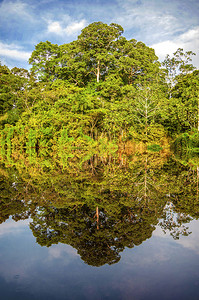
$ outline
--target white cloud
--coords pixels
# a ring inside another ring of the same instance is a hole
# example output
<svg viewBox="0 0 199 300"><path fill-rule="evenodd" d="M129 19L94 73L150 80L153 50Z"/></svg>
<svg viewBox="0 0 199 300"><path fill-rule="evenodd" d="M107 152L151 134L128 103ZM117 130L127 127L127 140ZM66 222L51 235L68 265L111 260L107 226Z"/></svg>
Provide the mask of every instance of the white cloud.
<svg viewBox="0 0 199 300"><path fill-rule="evenodd" d="M199 50L199 26L194 28L193 28L175 38L158 43L152 44L151 47L154 48L156 53L160 60L163 60L167 54L171 55L179 48L183 48L184 51L190 51L190 50L198 54ZM199 55L195 55L197 56L193 58L193 64L197 67L199 68Z"/></svg>
<svg viewBox="0 0 199 300"><path fill-rule="evenodd" d="M187 236L180 236L179 240L175 240L174 244L175 243L182 245L184 248L188 248L194 251L198 254L199 254L198 240L199 232L198 222L197 220L193 220L189 223L187 223L183 224L187 227L188 227L188 231L192 233L191 234ZM155 236L166 239L172 239L169 231L167 229L166 234L165 233L164 235L162 230L158 225L156 229L153 233L153 236Z"/></svg>
<svg viewBox="0 0 199 300"><path fill-rule="evenodd" d="M19 1L3 1L0 5L0 14L1 18L3 18L7 19L11 16L15 18L15 19L20 17L21 18L25 18L29 20L29 21L32 20L32 17L30 13L29 12L30 6L23 2Z"/></svg>
<svg viewBox="0 0 199 300"><path fill-rule="evenodd" d="M77 33L86 26L86 20L84 19L79 22L74 22L67 26L64 31L65 31L67 35L72 35Z"/></svg>
<svg viewBox="0 0 199 300"><path fill-rule="evenodd" d="M167 54L171 55L172 54L177 50L177 48L181 47L181 45L177 45L176 41L166 40L166 41L151 45L151 47L155 49L156 54L159 58L160 60L164 59Z"/></svg>
<svg viewBox="0 0 199 300"><path fill-rule="evenodd" d="M14 44L7 44L0 42L0 56L12 58L12 59L17 60L27 61L30 57L31 56L31 52L24 51L18 46Z"/></svg>
<svg viewBox="0 0 199 300"><path fill-rule="evenodd" d="M67 259L66 258L66 254L71 258L68 260L72 260L72 258L77 257L78 257L77 250L68 245L63 244L59 244L57 245L52 245L49 249L48 251L49 255L48 259L63 258Z"/></svg>
<svg viewBox="0 0 199 300"><path fill-rule="evenodd" d="M74 35L78 34L78 32L85 27L87 23L85 19L80 20L82 21L71 21L70 24L65 27L62 24L61 26L61 22L57 21L48 21L48 33L51 33L59 35L66 35L71 36L69 35Z"/></svg>
<svg viewBox="0 0 199 300"><path fill-rule="evenodd" d="M167 9L167 5L163 10L162 6L157 4L157 1L150 1L150 3L145 0L140 1L122 0L118 0L119 4L122 9L117 19L121 25L124 25L126 29L130 29L134 30L136 28L140 30L145 30L145 34L150 33L149 38L153 38L153 35L157 32L160 36L163 31L167 34L171 32L173 33L179 25L177 19L175 15L173 15L171 11Z"/></svg>
<svg viewBox="0 0 199 300"><path fill-rule="evenodd" d="M51 33L59 34L63 34L63 29L60 24L61 23L54 21L56 22L50 22L48 26L48 32Z"/></svg>
<svg viewBox="0 0 199 300"><path fill-rule="evenodd" d="M12 234L20 233L21 231L26 230L27 226L30 222L30 219L22 220L21 220L17 222L14 221L10 218L5 222L1 224L0 229L0 237L5 235Z"/></svg>
<svg viewBox="0 0 199 300"><path fill-rule="evenodd" d="M166 41L167 40L171 40L171 38L178 35L183 32L187 29L198 26L198 10L199 6L196 0L190 0L189 4L187 0L179 0L167 2L164 0L143 0L139 1L133 0L117 0L120 7L120 13L114 21L119 24L123 26L128 39L133 38L140 40L147 44L154 44Z"/></svg>
<svg viewBox="0 0 199 300"><path fill-rule="evenodd" d="M185 43L191 42L191 43L195 40L197 44L198 47L199 35L199 25L198 27L194 27L196 28L191 29L179 36L179 40L182 42L187 42Z"/></svg>
<svg viewBox="0 0 199 300"><path fill-rule="evenodd" d="M178 48L182 48L186 51L192 51L199 55L199 29L198 22L196 19L197 5L194 11L194 6L196 2L192 1L193 6L189 6L185 0L166 3L162 0L151 0L150 3L146 0L137 1L133 0L118 0L118 2L123 9L120 15L117 19L118 23L124 26L127 31L128 38L133 38L141 40L155 49L156 53L160 60L163 60L167 54L172 55ZM193 59L193 64L197 67L199 67L199 57L195 56Z"/></svg>
<svg viewBox="0 0 199 300"><path fill-rule="evenodd" d="M198 221L194 220L193 221L186 225L190 226L189 227L189 231L192 232L189 236L183 236L178 240L176 241L177 243L182 245L183 247L188 248L194 251L198 254L199 254L198 240L199 232Z"/></svg>

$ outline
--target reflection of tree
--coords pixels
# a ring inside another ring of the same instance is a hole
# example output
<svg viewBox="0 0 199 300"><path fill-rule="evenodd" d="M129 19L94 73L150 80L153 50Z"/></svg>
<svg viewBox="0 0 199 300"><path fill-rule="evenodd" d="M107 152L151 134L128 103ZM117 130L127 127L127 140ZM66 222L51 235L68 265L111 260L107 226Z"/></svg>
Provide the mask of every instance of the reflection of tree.
<svg viewBox="0 0 199 300"><path fill-rule="evenodd" d="M163 230L164 234L165 233L168 231L170 232L171 236L175 239L179 239L180 236L187 236L191 233L189 230L189 226L183 224L190 222L192 220L194 220L188 215L186 215L182 213L175 213L174 208L172 203L171 202L166 204L164 211L163 220L160 220L159 224Z"/></svg>
<svg viewBox="0 0 199 300"><path fill-rule="evenodd" d="M198 219L199 215L198 185L198 176L197 167L189 166L180 164L174 160L170 159L164 166L164 170L167 175L167 179L168 191L167 195L168 199L168 202L164 209L163 217L159 224L165 232L169 230L174 239L178 239L182 235L186 236L190 234L189 229L188 223L194 218Z"/></svg>
<svg viewBox="0 0 199 300"><path fill-rule="evenodd" d="M33 217L33 221L30 225L34 235L37 237L37 242L43 246L48 246L60 242L69 244L75 248L76 248L82 259L87 263L95 266L99 266L106 263L111 264L120 260L120 252L124 250L125 247L132 247L135 245L139 245L148 238L150 238L154 229L153 223L157 223L157 219L151 216L151 212L147 211L147 209L123 207L117 207L117 214L111 215L106 214L103 208L99 213L99 222L97 222L96 215L96 210L91 209L85 205L84 206L53 210L48 208L44 209L39 213Z"/></svg>
<svg viewBox="0 0 199 300"><path fill-rule="evenodd" d="M8 176L10 175L2 170L4 169L0 169L0 174L1 172L0 179L0 223L1 223L5 221L11 216L16 221L20 219L24 219L28 218L29 213L27 212L27 208L25 203L20 198L20 187L15 180L14 176Z"/></svg>
<svg viewBox="0 0 199 300"><path fill-rule="evenodd" d="M197 167L187 165L180 164L174 160L170 160L164 167L164 170L167 175L168 181L168 195L170 195L170 199L174 205L174 209L176 213L183 213L184 215L188 215L193 218L197 218L198 220L199 214L199 201L197 193L197 184L198 178L197 171Z"/></svg>
<svg viewBox="0 0 199 300"><path fill-rule="evenodd" d="M88 156L88 160L78 156L70 157L62 170L57 159L43 158L39 157L35 164L17 162L15 166L18 170L11 168L1 175L1 217L0 222L4 222L11 214L16 221L31 216L32 220L30 227L39 244L43 246L50 246L59 242L69 244L75 248L86 263L96 266L115 263L120 260L120 253L127 247L137 246L147 239L151 237L153 231L160 219L160 226L165 230L169 230L173 237L177 238L182 234L189 234L188 229L183 225L193 218L198 217L199 211L197 194L198 172L189 166L184 166L171 158L167 160L158 153L137 153L130 158L124 155L121 162L121 155L113 157ZM168 201L171 205L165 205Z"/></svg>

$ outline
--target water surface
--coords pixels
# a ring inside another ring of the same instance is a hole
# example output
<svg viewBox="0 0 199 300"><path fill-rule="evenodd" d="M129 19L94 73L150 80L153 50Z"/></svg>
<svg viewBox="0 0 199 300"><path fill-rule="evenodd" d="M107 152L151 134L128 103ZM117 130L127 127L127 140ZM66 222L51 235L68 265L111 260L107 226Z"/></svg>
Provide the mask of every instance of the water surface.
<svg viewBox="0 0 199 300"><path fill-rule="evenodd" d="M198 170L196 161L185 163L174 157L159 153L149 153L125 157L101 157L95 156L83 158L76 156L66 159L43 157L32 158L28 157L2 162L0 176L1 195L0 204L0 283L1 299L100 299L199 299L199 229Z"/></svg>

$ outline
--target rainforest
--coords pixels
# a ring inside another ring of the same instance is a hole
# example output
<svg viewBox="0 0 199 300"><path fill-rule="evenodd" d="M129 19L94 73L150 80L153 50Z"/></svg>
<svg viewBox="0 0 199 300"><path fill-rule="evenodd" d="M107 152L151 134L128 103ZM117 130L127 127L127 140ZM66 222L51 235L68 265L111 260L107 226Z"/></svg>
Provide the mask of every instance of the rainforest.
<svg viewBox="0 0 199 300"><path fill-rule="evenodd" d="M184 53L179 47L172 57L167 56L161 65L153 49L133 39L129 40L122 36L123 29L120 25L114 24L109 25L99 22L91 24L82 30L76 41L58 46L48 41L37 44L29 60L31 66L29 71L15 67L11 70L4 66L0 66L1 79L0 84L1 97L0 101L1 147L7 151L11 149L39 149L48 148L52 150L67 148L91 148L96 150L100 147L118 148L121 143L128 144L137 143L146 148L153 145L157 147L166 147L174 141L183 150L198 150L199 104L199 71L195 69L191 62L194 53L190 51Z"/></svg>
<svg viewBox="0 0 199 300"><path fill-rule="evenodd" d="M0 294L5 299L159 299L198 299L199 261L198 242L199 200L199 71L191 64L195 53L178 48L172 57L168 55L161 64L153 49L134 39L128 40L123 36L123 28L119 25L96 22L85 27L75 41L60 46L47 41L38 43L29 58L30 70L15 67L11 69L4 65L0 65L0 246L2 261L0 265Z"/></svg>

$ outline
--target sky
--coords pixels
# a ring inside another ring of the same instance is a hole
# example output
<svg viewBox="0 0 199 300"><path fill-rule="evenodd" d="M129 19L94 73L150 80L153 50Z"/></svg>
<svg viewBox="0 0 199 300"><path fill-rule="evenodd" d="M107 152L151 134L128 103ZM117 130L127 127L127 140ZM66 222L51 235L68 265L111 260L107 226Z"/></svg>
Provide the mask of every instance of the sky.
<svg viewBox="0 0 199 300"><path fill-rule="evenodd" d="M28 60L36 45L41 41L48 41L59 45L76 40L82 29L91 23L100 21L107 24L116 23L122 26L125 29L123 35L128 39L135 39L143 42L154 49L161 62L167 54L171 55L179 48L183 48L185 52L190 50L197 54L195 55L192 63L199 69L199 0L64 0L0 0L0 60L2 65L6 65L10 68L14 67L29 68Z"/></svg>

